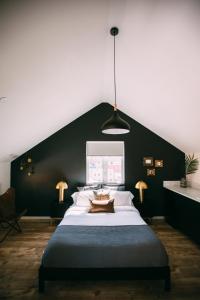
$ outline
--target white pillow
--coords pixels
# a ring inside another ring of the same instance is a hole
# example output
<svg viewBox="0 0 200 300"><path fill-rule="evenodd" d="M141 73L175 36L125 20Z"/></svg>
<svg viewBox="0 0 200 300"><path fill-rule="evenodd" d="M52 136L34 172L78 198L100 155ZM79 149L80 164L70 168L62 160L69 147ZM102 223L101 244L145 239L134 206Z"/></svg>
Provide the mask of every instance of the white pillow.
<svg viewBox="0 0 200 300"><path fill-rule="evenodd" d="M93 200L94 199L94 195L93 190L88 190L90 191L82 191L73 193L71 196L74 202L77 206L90 206L90 200Z"/></svg>
<svg viewBox="0 0 200 300"><path fill-rule="evenodd" d="M134 206L132 202L132 200L134 197L132 193L128 191L113 191L109 190L110 198L114 198L114 206ZM88 190L90 191L86 191L76 192L71 195L71 196L74 202L77 206L90 206L90 200L95 200L93 190ZM102 193L108 194L108 190L101 190L101 194ZM102 201L104 200L99 200Z"/></svg>
<svg viewBox="0 0 200 300"><path fill-rule="evenodd" d="M113 201L115 199L110 199L108 200L92 200L93 205L94 204L103 205L107 205L108 203Z"/></svg>
<svg viewBox="0 0 200 300"><path fill-rule="evenodd" d="M109 193L112 199L113 197L114 199L114 206L133 206L132 199L134 198L133 194L129 191L111 191L110 189Z"/></svg>

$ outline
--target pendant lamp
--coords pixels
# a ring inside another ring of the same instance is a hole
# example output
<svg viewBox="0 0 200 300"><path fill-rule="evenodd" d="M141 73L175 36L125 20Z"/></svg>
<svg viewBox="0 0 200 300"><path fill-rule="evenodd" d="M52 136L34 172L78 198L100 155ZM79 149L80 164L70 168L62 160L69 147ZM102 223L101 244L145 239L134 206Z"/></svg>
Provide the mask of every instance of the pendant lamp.
<svg viewBox="0 0 200 300"><path fill-rule="evenodd" d="M126 121L121 118L117 109L117 101L116 96L117 92L116 85L116 69L115 64L116 66L115 59L115 37L118 33L119 31L117 27L112 27L110 31L110 33L114 38L114 89L115 99L114 106L114 110L111 117L105 122L103 124L101 128L102 133L107 134L125 134L129 132L130 132L130 126Z"/></svg>

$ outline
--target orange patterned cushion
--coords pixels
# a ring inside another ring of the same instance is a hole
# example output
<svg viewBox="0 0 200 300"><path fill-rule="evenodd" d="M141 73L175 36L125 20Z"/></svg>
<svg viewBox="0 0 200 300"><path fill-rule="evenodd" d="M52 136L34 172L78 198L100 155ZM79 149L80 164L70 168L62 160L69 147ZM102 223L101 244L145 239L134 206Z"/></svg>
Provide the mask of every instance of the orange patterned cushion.
<svg viewBox="0 0 200 300"><path fill-rule="evenodd" d="M109 200L110 198L109 192L108 194L98 194L98 193L94 191L95 200Z"/></svg>

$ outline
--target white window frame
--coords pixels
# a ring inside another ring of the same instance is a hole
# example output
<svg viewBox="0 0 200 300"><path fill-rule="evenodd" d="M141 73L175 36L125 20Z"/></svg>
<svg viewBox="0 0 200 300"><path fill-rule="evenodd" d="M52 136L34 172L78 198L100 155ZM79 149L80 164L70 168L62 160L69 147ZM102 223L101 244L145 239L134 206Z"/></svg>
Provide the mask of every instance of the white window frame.
<svg viewBox="0 0 200 300"><path fill-rule="evenodd" d="M89 184L124 184L125 182L125 145L124 141L87 141L86 144L86 183ZM91 156L97 156L95 157L102 156L106 157L109 156L117 156L122 157L122 181L119 183L109 182L105 182L103 179L103 182L95 182L89 183L89 179L88 164L88 157ZM122 155L88 155L88 143L97 143L95 144L102 143L121 143L122 145Z"/></svg>

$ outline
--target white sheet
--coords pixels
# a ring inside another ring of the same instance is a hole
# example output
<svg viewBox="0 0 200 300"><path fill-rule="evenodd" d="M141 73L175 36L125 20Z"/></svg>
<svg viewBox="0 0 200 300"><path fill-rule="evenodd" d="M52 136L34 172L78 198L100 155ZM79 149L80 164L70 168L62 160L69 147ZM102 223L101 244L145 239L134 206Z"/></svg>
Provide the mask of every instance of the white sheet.
<svg viewBox="0 0 200 300"><path fill-rule="evenodd" d="M89 207L82 207L74 205L72 205L66 212L63 219L59 225L72 225L95 226L112 226L135 225L144 225L146 224L142 218L141 217L137 209L133 206L119 206L115 207L115 213L88 213Z"/></svg>

